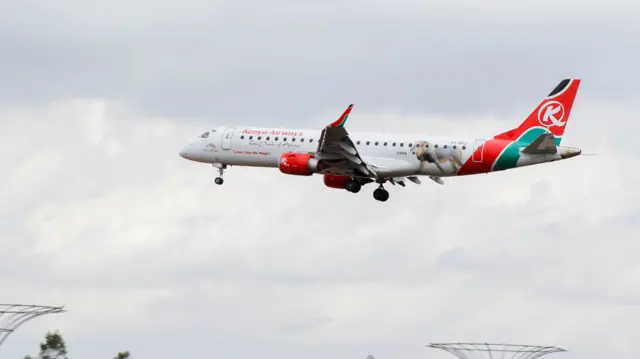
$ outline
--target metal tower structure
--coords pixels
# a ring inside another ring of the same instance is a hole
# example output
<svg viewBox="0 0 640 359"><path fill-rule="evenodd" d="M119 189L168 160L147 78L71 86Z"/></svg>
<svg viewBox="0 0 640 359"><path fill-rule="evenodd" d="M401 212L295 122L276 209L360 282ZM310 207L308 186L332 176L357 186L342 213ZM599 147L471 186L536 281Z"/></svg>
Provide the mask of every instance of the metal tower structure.
<svg viewBox="0 0 640 359"><path fill-rule="evenodd" d="M0 304L0 347L8 336L16 330L20 326L26 322L37 317L48 314L59 313L66 312L62 307L57 307L33 305L9 304Z"/></svg>
<svg viewBox="0 0 640 359"><path fill-rule="evenodd" d="M428 347L446 351L460 359L534 359L539 358L545 355L560 352L566 352L566 350L560 348L549 346L520 345L510 344L471 343L434 343L427 346Z"/></svg>

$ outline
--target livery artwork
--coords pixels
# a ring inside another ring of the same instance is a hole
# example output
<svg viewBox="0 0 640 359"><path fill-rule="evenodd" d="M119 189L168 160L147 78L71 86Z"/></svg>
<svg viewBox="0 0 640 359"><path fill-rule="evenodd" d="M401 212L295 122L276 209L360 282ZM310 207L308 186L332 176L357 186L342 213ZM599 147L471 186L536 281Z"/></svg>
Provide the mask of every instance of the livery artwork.
<svg viewBox="0 0 640 359"><path fill-rule="evenodd" d="M217 148L214 143L209 143L205 145L203 149L204 152L217 152Z"/></svg>
<svg viewBox="0 0 640 359"><path fill-rule="evenodd" d="M462 158L463 153L461 148L456 145L454 145L439 147L427 141L418 141L416 144L416 149L415 153L416 157L421 163L421 169L431 164L435 165L442 173L456 173L461 166L463 165Z"/></svg>
<svg viewBox="0 0 640 359"><path fill-rule="evenodd" d="M272 153L271 152L259 151L247 151L233 150L232 154L233 153L235 155L241 155L260 156L268 156Z"/></svg>
<svg viewBox="0 0 640 359"><path fill-rule="evenodd" d="M241 134L250 135L248 142L250 146L263 147L261 146L284 148L302 148L301 142L304 138L298 140L301 137L305 134L302 132L291 131L263 130L244 129ZM284 141L275 141L279 137L283 137ZM288 141L285 139L289 138ZM300 141L296 142L296 140Z"/></svg>
<svg viewBox="0 0 640 359"><path fill-rule="evenodd" d="M244 129L242 133L242 134L247 135L279 136L299 137L303 136L303 132L283 131L269 130L271 131L264 130L260 130Z"/></svg>
<svg viewBox="0 0 640 359"><path fill-rule="evenodd" d="M542 105L538 111L538 120L540 124L546 127L550 127L554 126L559 127L565 126L566 122L565 118L565 110L563 105L558 101L553 100L546 103Z"/></svg>

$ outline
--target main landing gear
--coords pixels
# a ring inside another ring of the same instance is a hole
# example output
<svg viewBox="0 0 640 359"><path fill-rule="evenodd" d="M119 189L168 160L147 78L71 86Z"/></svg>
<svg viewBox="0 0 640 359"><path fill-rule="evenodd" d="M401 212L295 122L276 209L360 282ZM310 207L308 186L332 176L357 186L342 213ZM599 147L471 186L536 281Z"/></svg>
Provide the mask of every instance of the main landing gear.
<svg viewBox="0 0 640 359"><path fill-rule="evenodd" d="M346 190L353 193L358 193L361 189L362 185L357 181L353 179L351 179L347 181L345 185Z"/></svg>
<svg viewBox="0 0 640 359"><path fill-rule="evenodd" d="M224 171L227 167L227 165L225 164L213 164L214 167L218 169L219 173L219 177L215 178L214 183L218 185L222 185L224 182L223 177Z"/></svg>
<svg viewBox="0 0 640 359"><path fill-rule="evenodd" d="M373 191L373 195L374 199L383 202L387 201L389 198L389 192L383 187L383 183L379 181L379 187ZM354 179L349 179L345 184L345 189L350 192L355 193L361 192L362 184L358 180Z"/></svg>
<svg viewBox="0 0 640 359"><path fill-rule="evenodd" d="M381 183L379 187L378 187L378 188L374 190L373 195L374 199L383 202L387 201L389 198L389 192L385 189Z"/></svg>

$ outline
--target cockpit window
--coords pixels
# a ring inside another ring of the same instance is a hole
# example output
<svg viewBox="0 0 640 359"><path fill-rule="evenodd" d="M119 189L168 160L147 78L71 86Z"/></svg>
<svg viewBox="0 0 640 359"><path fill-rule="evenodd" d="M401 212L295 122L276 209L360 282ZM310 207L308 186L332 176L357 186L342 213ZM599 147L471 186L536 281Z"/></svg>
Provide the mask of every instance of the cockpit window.
<svg viewBox="0 0 640 359"><path fill-rule="evenodd" d="M209 132L207 132L203 133L203 134L198 137L200 138L208 138L209 134Z"/></svg>

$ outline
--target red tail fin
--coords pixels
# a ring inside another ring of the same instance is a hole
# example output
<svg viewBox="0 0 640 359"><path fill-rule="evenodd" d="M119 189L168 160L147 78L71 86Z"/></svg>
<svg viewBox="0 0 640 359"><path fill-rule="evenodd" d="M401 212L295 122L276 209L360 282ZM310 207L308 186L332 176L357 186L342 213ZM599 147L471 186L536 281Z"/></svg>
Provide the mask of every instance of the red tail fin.
<svg viewBox="0 0 640 359"><path fill-rule="evenodd" d="M551 132L556 138L556 144L559 144L564 133L581 80L579 79L564 79L551 92L532 112L519 127L495 136L496 139L511 140L519 140L525 142L531 142L540 134L546 132ZM524 136L534 128L539 130L533 132L530 136Z"/></svg>

